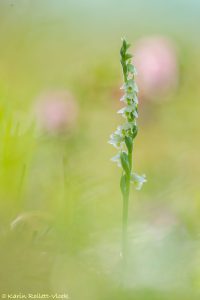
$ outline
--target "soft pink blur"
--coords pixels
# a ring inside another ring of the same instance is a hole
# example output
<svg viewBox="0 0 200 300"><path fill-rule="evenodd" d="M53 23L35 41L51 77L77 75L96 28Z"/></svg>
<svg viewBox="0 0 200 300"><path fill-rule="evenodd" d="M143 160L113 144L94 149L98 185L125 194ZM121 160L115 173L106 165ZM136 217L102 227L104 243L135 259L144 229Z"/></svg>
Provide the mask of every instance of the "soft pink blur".
<svg viewBox="0 0 200 300"><path fill-rule="evenodd" d="M43 93L39 96L37 100L36 111L36 117L40 127L44 130L50 133L59 133L64 132L70 130L75 126L77 119L78 112L78 108L74 98L68 91L62 90L56 91L51 91Z"/></svg>
<svg viewBox="0 0 200 300"><path fill-rule="evenodd" d="M136 81L137 81L140 93L139 94L142 99L151 99L158 98L165 95L171 91L177 86L178 80L178 73L177 58L175 48L173 44L169 39L162 37L150 37L144 38L138 41L135 46L134 55L134 62L136 66L138 73Z"/></svg>

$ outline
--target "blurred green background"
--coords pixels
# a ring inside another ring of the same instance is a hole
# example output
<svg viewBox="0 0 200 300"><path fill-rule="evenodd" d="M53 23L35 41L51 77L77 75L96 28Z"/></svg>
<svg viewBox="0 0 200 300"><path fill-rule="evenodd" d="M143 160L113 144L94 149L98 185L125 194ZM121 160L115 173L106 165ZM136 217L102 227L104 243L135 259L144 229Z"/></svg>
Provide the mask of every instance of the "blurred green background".
<svg viewBox="0 0 200 300"><path fill-rule="evenodd" d="M0 0L0 216L0 293L67 293L72 300L157 299L200 299L200 253L199 249L200 211L200 194L199 190L200 160L199 120L200 108L200 63L199 59L200 45L199 34L200 22L199 18L200 2L196 0L173 0L166 1L146 0L84 0L80 1L64 0ZM122 79L119 58L120 38L125 35L134 46L140 38L157 35L169 38L176 46L179 75L177 88L156 101L146 99L140 103L139 132L135 146L134 168L147 175L148 181L140 192L133 190L130 201L129 222L129 233L130 255L125 283L121 284L121 265L120 252L122 201L119 188L120 170L109 160L116 152L107 142L110 135L121 121L116 112L120 106L119 102ZM39 129L35 121L35 107L39 96L47 90L65 90L70 92L79 107L75 127L66 133L50 134Z"/></svg>

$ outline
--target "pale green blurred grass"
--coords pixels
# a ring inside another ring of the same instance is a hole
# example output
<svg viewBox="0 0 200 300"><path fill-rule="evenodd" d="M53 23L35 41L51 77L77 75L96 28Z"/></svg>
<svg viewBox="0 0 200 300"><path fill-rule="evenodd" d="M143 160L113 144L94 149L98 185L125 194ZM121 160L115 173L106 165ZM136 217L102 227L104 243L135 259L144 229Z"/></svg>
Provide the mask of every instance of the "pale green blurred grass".
<svg viewBox="0 0 200 300"><path fill-rule="evenodd" d="M129 18L131 13L126 6L118 3L112 13L112 1L108 6L104 3L77 2L77 4L51 1L42 3L27 1L1 1L1 34L0 67L1 159L0 163L1 251L0 292L68 292L72 299L185 299L199 297L199 220L200 212L199 173L200 167L199 154L200 72L198 31L192 30L194 25L188 28L192 32L187 38L180 29L181 19L179 10L173 12L174 19L177 15L177 22L171 27L158 19L149 27L149 23ZM118 107L118 96L116 92L121 83L118 49L120 45L120 38L124 31L132 42L144 34L164 33L170 35L177 44L180 64L180 85L177 91L159 104L145 103L140 108L140 131L136 142L135 155L135 168L141 173L145 172L149 180L141 192L132 192L130 208L130 220L131 258L128 282L133 282L126 291L118 285L121 211L122 204L119 188L120 171L109 160L115 152L107 143L108 137L120 120L115 113ZM40 92L49 88L66 88L73 92L80 107L80 114L76 130L69 136L53 138L39 134L32 125L34 100ZM175 220L175 225L169 221L169 233L165 234L165 227L155 221L166 214ZM153 234L145 228L164 231L161 248ZM138 5L135 14L143 12ZM190 17L195 16L193 7L190 12ZM184 7L191 7L185 0ZM178 281L177 285L173 286L173 281ZM173 11L169 3L168 10ZM124 12L129 16L125 20ZM136 236L142 239L138 243ZM186 274L184 278L180 277L182 273Z"/></svg>

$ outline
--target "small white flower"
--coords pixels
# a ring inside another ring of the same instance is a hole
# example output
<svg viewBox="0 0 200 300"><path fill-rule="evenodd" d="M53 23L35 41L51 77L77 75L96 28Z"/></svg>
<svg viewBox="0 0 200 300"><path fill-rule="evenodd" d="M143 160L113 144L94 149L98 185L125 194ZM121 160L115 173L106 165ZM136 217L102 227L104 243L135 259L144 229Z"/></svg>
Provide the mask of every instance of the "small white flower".
<svg viewBox="0 0 200 300"><path fill-rule="evenodd" d="M131 180L135 186L136 190L140 190L145 182L147 182L146 176L145 174L141 175L135 174L137 173L132 173L131 176Z"/></svg>
<svg viewBox="0 0 200 300"><path fill-rule="evenodd" d="M138 114L136 109L136 105L134 104L130 104L132 105L129 105L125 107L124 107L117 112L117 113L122 115L122 116L126 118L128 116L126 115L132 113L135 118L138 118Z"/></svg>
<svg viewBox="0 0 200 300"><path fill-rule="evenodd" d="M120 154L119 152L118 154L111 158L111 161L117 163L117 166L120 167L121 167L121 163Z"/></svg>
<svg viewBox="0 0 200 300"><path fill-rule="evenodd" d="M121 145L121 144L124 140L123 136L120 135L116 133L112 133L114 134L111 134L110 138L109 143L115 147L115 148L119 149Z"/></svg>

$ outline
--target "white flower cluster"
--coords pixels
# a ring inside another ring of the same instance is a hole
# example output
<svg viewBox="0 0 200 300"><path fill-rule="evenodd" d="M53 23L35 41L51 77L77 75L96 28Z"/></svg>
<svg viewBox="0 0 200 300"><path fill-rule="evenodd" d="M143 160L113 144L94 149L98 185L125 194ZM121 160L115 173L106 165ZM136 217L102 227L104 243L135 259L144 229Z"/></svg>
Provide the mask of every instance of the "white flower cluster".
<svg viewBox="0 0 200 300"><path fill-rule="evenodd" d="M131 61L132 55L126 52L130 46L124 38L120 52L122 69L123 69L124 83L121 89L125 90L124 91L124 95L120 100L126 105L117 112L125 118L125 121L123 125L118 126L116 130L110 137L109 143L119 150L118 154L112 158L112 161L116 162L118 166L122 168L129 180L135 184L136 189L140 189L146 180L145 175L140 176L132 172L132 161L133 141L137 134L138 129L137 125L138 111L138 99L137 95L138 93L138 89L135 80L136 70L134 66Z"/></svg>

